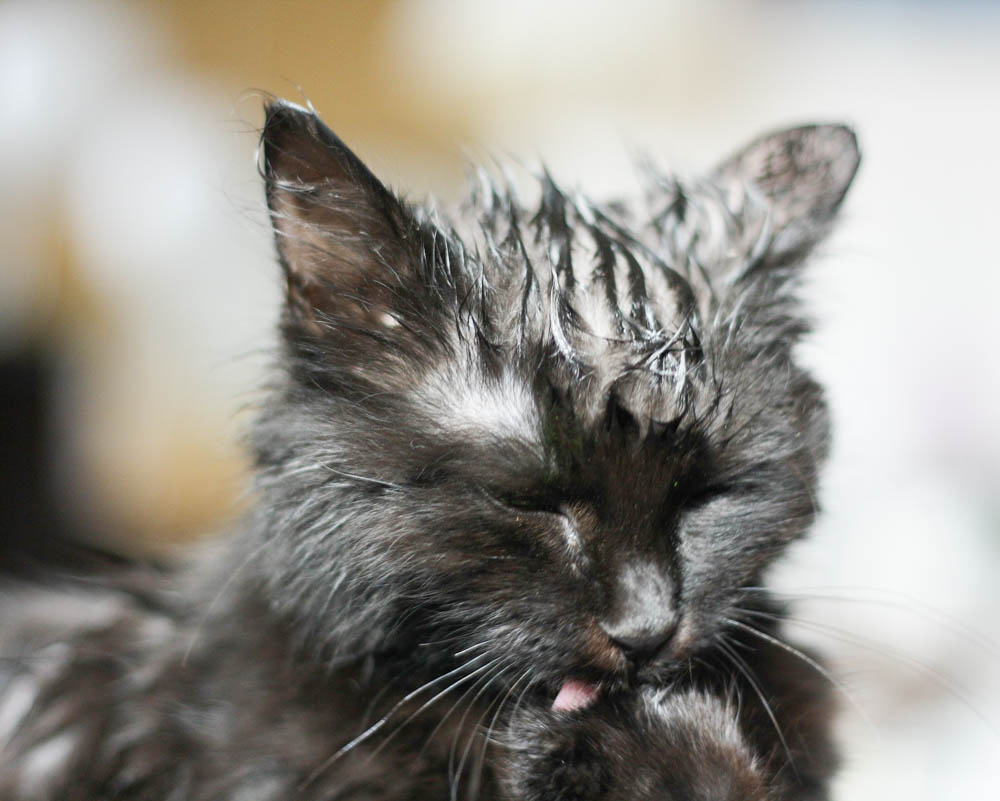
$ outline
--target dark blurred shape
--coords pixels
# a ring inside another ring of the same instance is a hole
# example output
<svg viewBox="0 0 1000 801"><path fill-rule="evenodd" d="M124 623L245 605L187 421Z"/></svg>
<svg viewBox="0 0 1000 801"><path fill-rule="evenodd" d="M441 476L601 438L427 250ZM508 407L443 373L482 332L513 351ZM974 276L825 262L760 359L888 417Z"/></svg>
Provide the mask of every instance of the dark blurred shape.
<svg viewBox="0 0 1000 801"><path fill-rule="evenodd" d="M42 350L28 350L0 357L0 572L34 577L55 572L90 572L119 565L123 559L82 543L80 528L57 500L53 487L49 413L52 407L53 384L55 373L49 357Z"/></svg>

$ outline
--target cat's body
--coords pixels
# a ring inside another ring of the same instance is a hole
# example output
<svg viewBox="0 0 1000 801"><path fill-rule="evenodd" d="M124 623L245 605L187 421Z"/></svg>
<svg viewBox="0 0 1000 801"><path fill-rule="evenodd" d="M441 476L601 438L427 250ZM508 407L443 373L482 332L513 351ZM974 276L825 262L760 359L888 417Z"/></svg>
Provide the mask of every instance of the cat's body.
<svg viewBox="0 0 1000 801"><path fill-rule="evenodd" d="M819 389L792 361L792 346L805 329L790 289L800 262L829 223L858 165L853 135L835 126L805 127L758 141L700 184L653 179L644 204L598 206L541 178L539 201L526 210L509 192L484 180L458 231L432 213L414 211L391 195L309 111L275 103L264 131L263 166L288 289L280 376L255 430L260 505L241 536L186 574L138 576L118 592L81 584L57 595L24 588L5 598L0 621L0 741L0 796L11 799L428 799L432 798L533 799L822 799L832 767L829 691L813 666L780 644L779 614L757 588L766 566L808 526L828 428Z"/></svg>

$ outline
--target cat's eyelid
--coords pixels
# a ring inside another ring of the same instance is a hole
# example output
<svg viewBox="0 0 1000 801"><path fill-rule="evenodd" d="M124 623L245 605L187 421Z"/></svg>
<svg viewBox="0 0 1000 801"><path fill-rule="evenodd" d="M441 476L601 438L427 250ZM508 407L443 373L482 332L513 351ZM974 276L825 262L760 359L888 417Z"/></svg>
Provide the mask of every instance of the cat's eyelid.
<svg viewBox="0 0 1000 801"><path fill-rule="evenodd" d="M752 493L760 487L760 482L749 479L738 479L736 480L720 481L713 484L709 484L690 493L684 498L684 505L690 507L699 507L724 497L744 496Z"/></svg>
<svg viewBox="0 0 1000 801"><path fill-rule="evenodd" d="M726 482L718 482L720 483L707 485L690 493L685 498L683 503L687 506L701 506L735 491L736 487L734 484Z"/></svg>
<svg viewBox="0 0 1000 801"><path fill-rule="evenodd" d="M479 487L480 491L494 504L510 512L526 514L546 514L568 516L562 504L543 494L535 495L528 494L508 493L500 491L494 491L484 487Z"/></svg>
<svg viewBox="0 0 1000 801"><path fill-rule="evenodd" d="M543 497L515 497L501 498L501 501L509 508L518 512L534 514L548 514L566 516L561 504L552 501Z"/></svg>

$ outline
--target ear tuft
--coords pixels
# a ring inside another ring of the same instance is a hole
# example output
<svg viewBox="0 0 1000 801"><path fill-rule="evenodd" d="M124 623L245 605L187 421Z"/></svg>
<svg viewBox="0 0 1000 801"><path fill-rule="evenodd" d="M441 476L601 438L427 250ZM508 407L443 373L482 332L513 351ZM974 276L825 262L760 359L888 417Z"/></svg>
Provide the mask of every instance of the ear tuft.
<svg viewBox="0 0 1000 801"><path fill-rule="evenodd" d="M754 185L770 204L774 234L773 255L794 257L811 248L826 232L842 202L859 166L860 156L856 135L850 127L838 124L813 124L787 129L760 137L731 157L716 169L715 174L728 183L737 182Z"/></svg>

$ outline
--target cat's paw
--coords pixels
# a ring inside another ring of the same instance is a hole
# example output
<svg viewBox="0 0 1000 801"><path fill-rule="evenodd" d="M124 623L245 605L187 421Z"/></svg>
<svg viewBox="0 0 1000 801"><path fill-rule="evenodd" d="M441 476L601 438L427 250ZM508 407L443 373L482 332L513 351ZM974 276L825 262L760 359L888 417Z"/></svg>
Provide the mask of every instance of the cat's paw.
<svg viewBox="0 0 1000 801"><path fill-rule="evenodd" d="M605 698L587 708L569 712L532 710L523 712L512 724L511 758L505 773L510 796L521 801L764 801L769 797L761 766L740 730L735 709L725 701L698 691L646 690L626 696Z"/></svg>

